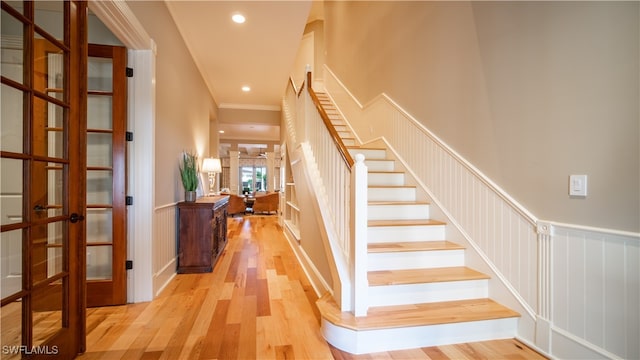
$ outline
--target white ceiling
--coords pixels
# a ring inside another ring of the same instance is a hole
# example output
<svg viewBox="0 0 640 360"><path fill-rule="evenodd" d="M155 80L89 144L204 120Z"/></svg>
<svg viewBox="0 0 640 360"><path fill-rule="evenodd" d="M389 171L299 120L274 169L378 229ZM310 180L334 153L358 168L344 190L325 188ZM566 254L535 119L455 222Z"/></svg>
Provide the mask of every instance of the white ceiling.
<svg viewBox="0 0 640 360"><path fill-rule="evenodd" d="M226 107L256 109L279 109L282 96L286 87L312 4L311 0L278 1L201 1L169 0L166 4L212 95L219 107ZM235 24L230 17L236 13L242 13L246 18L245 24ZM240 89L247 84L252 90L246 94Z"/></svg>
<svg viewBox="0 0 640 360"><path fill-rule="evenodd" d="M219 108L262 110L280 110L281 100L287 85L307 21L322 18L322 1L300 0L276 1L265 0L257 1L228 1L212 0L206 1L164 0L191 54ZM225 131L220 136L219 156L225 156L229 149L229 143L237 143L240 139L247 143L238 147L241 153L251 155L264 149L267 143L279 142L280 124L265 124L245 123L234 119L232 123L219 123L218 128ZM236 24L231 19L231 15L240 13L246 17L246 23ZM242 86L251 86L251 92L242 92Z"/></svg>

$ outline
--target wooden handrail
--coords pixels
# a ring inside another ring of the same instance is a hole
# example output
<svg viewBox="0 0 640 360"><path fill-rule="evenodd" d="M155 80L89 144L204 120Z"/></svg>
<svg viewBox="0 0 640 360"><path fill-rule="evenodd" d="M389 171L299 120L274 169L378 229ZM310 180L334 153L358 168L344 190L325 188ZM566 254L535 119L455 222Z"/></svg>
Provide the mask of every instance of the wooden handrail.
<svg viewBox="0 0 640 360"><path fill-rule="evenodd" d="M315 92L312 88L312 83L311 79L312 75L311 72L307 72L307 85L308 91L312 100L331 136L339 151L341 156L348 166L351 168L353 167L355 163L353 159L348 150L344 144L338 133L335 129L328 116L322 106Z"/></svg>
<svg viewBox="0 0 640 360"><path fill-rule="evenodd" d="M295 94L296 92L297 94L297 91L296 86L292 77L289 77L289 82Z"/></svg>

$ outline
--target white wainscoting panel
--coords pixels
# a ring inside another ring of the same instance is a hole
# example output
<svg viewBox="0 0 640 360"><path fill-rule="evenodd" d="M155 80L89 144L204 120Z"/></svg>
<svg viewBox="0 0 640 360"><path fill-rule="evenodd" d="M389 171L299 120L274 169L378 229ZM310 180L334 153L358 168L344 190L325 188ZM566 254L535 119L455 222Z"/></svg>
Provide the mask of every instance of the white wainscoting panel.
<svg viewBox="0 0 640 360"><path fill-rule="evenodd" d="M555 328L571 334L585 342L596 346L620 357L628 359L640 359L640 240L637 236L593 231L569 225L560 225L554 224L551 243L552 249L552 293L551 297L552 309L551 319Z"/></svg>
<svg viewBox="0 0 640 360"><path fill-rule="evenodd" d="M154 217L153 256L153 289L154 297L158 295L176 274L177 264L177 209L176 204L171 204L157 207L154 212Z"/></svg>

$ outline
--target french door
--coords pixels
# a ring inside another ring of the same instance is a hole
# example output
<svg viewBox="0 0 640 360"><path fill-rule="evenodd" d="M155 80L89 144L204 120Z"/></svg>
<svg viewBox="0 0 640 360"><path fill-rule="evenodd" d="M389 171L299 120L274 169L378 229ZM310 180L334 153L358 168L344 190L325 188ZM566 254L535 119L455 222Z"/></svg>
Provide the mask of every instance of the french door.
<svg viewBox="0 0 640 360"><path fill-rule="evenodd" d="M127 96L126 71L126 48L122 47L90 44L88 50L88 92L86 137L87 141L86 155L87 159L86 177L87 181L86 212L87 242L87 307L97 306L126 304L126 201L126 100Z"/></svg>
<svg viewBox="0 0 640 360"><path fill-rule="evenodd" d="M2 1L1 78L2 88L1 175L0 196L2 201L0 246L1 322L2 358L50 358L71 359L84 348L85 316L84 290L85 266L84 249L85 243L84 208L86 183L84 171L85 162L86 90L86 65L86 2L54 1L38 2Z"/></svg>

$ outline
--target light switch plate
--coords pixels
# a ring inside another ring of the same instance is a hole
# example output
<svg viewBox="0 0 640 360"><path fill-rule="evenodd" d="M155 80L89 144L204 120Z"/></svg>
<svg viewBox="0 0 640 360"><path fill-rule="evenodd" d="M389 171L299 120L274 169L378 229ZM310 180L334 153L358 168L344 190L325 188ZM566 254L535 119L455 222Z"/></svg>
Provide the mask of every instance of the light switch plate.
<svg viewBox="0 0 640 360"><path fill-rule="evenodd" d="M570 175L569 182L569 195L574 196L587 197L587 175Z"/></svg>

